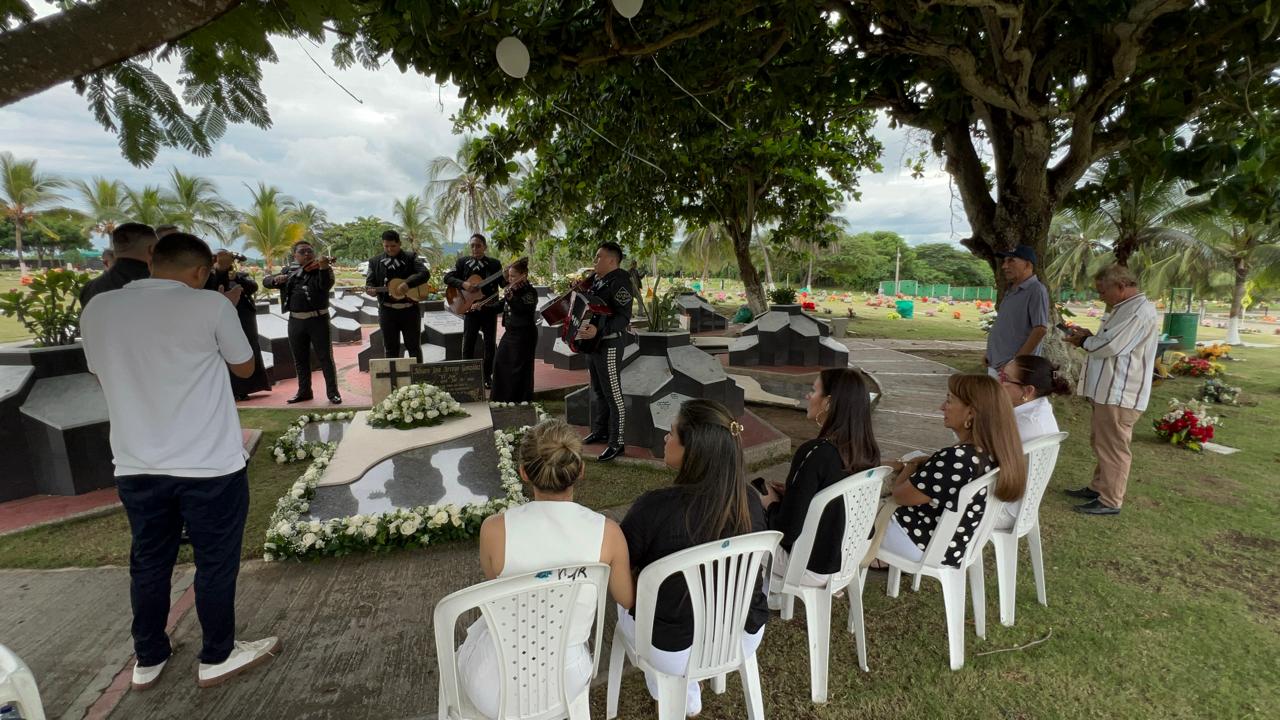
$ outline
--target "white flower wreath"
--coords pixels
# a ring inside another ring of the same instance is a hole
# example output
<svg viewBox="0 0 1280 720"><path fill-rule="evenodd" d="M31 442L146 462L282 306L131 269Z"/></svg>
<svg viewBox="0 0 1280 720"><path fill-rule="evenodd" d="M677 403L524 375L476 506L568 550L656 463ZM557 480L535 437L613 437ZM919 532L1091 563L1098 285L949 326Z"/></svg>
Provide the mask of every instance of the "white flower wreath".
<svg viewBox="0 0 1280 720"><path fill-rule="evenodd" d="M441 424L446 417L467 415L460 404L450 394L435 386L427 384L413 384L397 388L369 411L368 421L371 426L377 428L394 427L398 429L407 429Z"/></svg>
<svg viewBox="0 0 1280 720"><path fill-rule="evenodd" d="M310 423L341 421L351 420L355 414L352 410L301 416L283 433L274 442L271 450L275 463L280 464L295 462L309 458L318 458L327 448L330 456L337 444L318 441L307 442L303 438L303 428Z"/></svg>
<svg viewBox="0 0 1280 720"><path fill-rule="evenodd" d="M481 503L418 506L413 508L399 508L383 513L336 518L323 521L300 519L309 509L316 485L336 450L336 443L316 443L321 447L304 473L277 502L277 507L268 524L264 546L264 561L323 556L340 556L354 552L405 547L420 547L446 540L466 538L478 533L480 524L488 516L525 501L515 459L515 447L528 425L510 432L495 428L494 439L498 457L498 467L505 496ZM539 422L550 418L540 404L532 403ZM510 403L490 403L494 407L510 407ZM314 416L314 422L323 421L321 416Z"/></svg>

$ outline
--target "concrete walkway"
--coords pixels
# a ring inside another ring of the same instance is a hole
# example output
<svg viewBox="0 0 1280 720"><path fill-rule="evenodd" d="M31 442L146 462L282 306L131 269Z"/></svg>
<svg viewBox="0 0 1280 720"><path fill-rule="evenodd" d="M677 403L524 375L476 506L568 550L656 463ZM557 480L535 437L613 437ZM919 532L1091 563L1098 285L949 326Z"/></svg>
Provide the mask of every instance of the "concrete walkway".
<svg viewBox="0 0 1280 720"><path fill-rule="evenodd" d="M49 718L212 719L239 717L331 719L374 718L381 720L435 718L437 683L431 612L441 597L482 580L473 540L420 550L297 563L245 562L239 579L237 627L245 640L276 633L282 637L284 652L270 663L220 687L200 691L195 682L200 633L196 612L190 611L192 568L184 565L175 572L173 628L174 655L155 689L140 693L126 690L131 658L128 569L109 568L38 571L0 570L0 640L33 667ZM847 339L852 364L869 372L885 394L875 413L876 434L887 459L915 449L929 450L952 442L938 411L951 368L901 352L884 342ZM786 476L787 462L767 469L766 476ZM605 654L614 621L611 606L605 626Z"/></svg>

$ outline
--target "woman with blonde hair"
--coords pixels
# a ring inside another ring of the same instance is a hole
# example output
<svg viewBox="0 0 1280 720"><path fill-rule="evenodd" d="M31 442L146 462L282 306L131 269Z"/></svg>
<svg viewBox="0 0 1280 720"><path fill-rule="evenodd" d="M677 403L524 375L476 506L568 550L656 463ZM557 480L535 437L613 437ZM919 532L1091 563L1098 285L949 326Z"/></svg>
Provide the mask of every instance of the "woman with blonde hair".
<svg viewBox="0 0 1280 720"><path fill-rule="evenodd" d="M480 532L480 563L486 579L518 575L556 567L599 562L610 566L609 593L621 607L630 608L634 603L634 584L625 536L615 522L573 501L573 486L585 476L580 439L565 422L553 418L527 430L518 449L519 475L532 492L533 500L485 519ZM494 643L483 616L468 628L466 640L458 650L459 682L476 709L489 718L497 717L499 706L498 658ZM588 645L598 600L594 592L580 593L569 630L571 634L567 664L568 696L572 698L587 689L593 667Z"/></svg>
<svg viewBox="0 0 1280 720"><path fill-rule="evenodd" d="M949 377L947 398L941 406L945 426L955 432L957 443L936 452L926 459L892 464L898 472L893 486L893 500L898 506L884 531L883 548L910 559L922 558L944 509L956 511L955 499L960 488L996 468L1000 469L994 489L994 496L1002 502L1020 501L1025 489L1026 465L1021 442L1010 399L997 380L987 375L957 375ZM944 557L943 563L957 568L986 510L986 491L981 491L972 499Z"/></svg>

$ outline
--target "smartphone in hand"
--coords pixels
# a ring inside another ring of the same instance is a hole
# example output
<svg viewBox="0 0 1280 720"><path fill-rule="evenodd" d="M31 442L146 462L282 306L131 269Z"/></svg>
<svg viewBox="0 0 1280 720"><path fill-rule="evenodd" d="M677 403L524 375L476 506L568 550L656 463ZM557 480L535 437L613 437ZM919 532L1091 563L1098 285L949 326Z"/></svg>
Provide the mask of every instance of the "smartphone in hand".
<svg viewBox="0 0 1280 720"><path fill-rule="evenodd" d="M767 495L768 491L765 479L759 476L750 481L750 485L758 491L762 495Z"/></svg>
<svg viewBox="0 0 1280 720"><path fill-rule="evenodd" d="M1068 325L1064 322L1060 322L1055 326L1066 335L1070 335L1074 334L1074 329Z"/></svg>

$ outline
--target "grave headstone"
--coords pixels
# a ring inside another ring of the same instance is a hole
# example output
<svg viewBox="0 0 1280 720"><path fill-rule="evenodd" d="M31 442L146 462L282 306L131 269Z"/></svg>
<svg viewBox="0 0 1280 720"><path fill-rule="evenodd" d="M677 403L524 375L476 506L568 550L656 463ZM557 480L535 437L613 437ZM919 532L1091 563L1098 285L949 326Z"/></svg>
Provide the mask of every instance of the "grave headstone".
<svg viewBox="0 0 1280 720"><path fill-rule="evenodd" d="M107 407L104 395L96 377L86 372L37 380L21 407L23 435L31 456L37 492L54 495L74 495L113 486L114 482Z"/></svg>
<svg viewBox="0 0 1280 720"><path fill-rule="evenodd" d="M410 366L410 382L414 384L425 383L433 385L449 393L457 402L480 402L487 399L484 386L482 361L478 359L431 363L414 364Z"/></svg>
<svg viewBox="0 0 1280 720"><path fill-rule="evenodd" d="M447 360L462 360L463 319L447 311L425 312L423 318L423 336L425 341L445 348Z"/></svg>
<svg viewBox="0 0 1280 720"><path fill-rule="evenodd" d="M359 352L357 357L358 361L358 365L361 372L369 372L371 360L385 358L385 349L382 338L382 332L380 328L373 328L367 338L367 343Z"/></svg>
<svg viewBox="0 0 1280 720"><path fill-rule="evenodd" d="M831 330L828 324L803 312L799 305L774 305L770 311L762 314L743 328L741 337L735 339L729 348L729 365L734 366L772 366L840 367L848 365L848 349L830 337Z"/></svg>
<svg viewBox="0 0 1280 720"><path fill-rule="evenodd" d="M410 384L410 368L417 362L411 358L403 358L395 359L378 358L369 360L369 366L372 402L376 404L381 402L395 389Z"/></svg>
<svg viewBox="0 0 1280 720"><path fill-rule="evenodd" d="M288 321L282 317L273 313L269 313L258 317L258 337L261 350L272 355L273 359L273 381L277 381L296 377L292 353L288 337Z"/></svg>
<svg viewBox="0 0 1280 720"><path fill-rule="evenodd" d="M723 330L727 328L728 319L716 312L714 307L704 298L692 291L683 293L676 297L676 303L687 323L688 330L695 333Z"/></svg>
<svg viewBox="0 0 1280 720"><path fill-rule="evenodd" d="M36 483L27 441L22 430L22 417L20 409L35 382L35 368L28 366L0 366L0 457L4 458L5 471L0 474L0 502L26 497L36 493Z"/></svg>
<svg viewBox="0 0 1280 720"><path fill-rule="evenodd" d="M345 317L340 317L336 316L331 318L330 325L331 331L330 333L332 342L341 343L352 343L361 341L361 326L356 320Z"/></svg>

